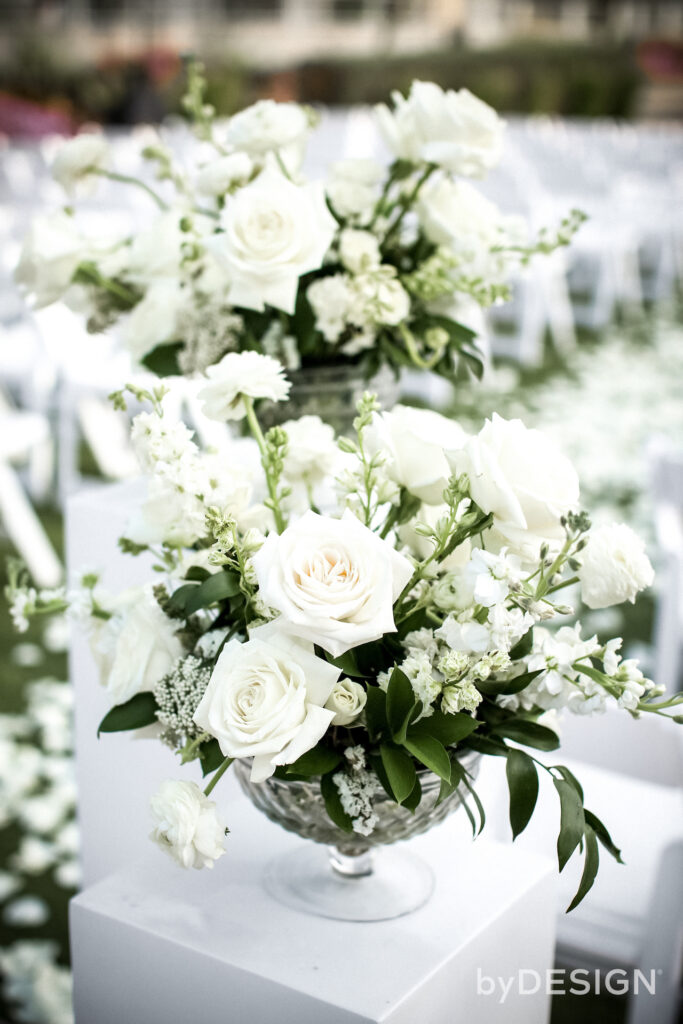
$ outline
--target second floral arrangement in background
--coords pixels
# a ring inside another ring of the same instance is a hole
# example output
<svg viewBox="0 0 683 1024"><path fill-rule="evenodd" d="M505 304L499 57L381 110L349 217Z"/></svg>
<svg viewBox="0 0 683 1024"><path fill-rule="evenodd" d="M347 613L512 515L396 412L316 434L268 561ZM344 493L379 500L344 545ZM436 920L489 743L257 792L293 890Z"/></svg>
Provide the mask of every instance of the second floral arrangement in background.
<svg viewBox="0 0 683 1024"><path fill-rule="evenodd" d="M223 375L209 377L200 397L210 418L245 421L252 435L214 452L201 452L186 427L165 414L163 389L135 395L152 406L134 419L133 440L149 480L147 495L120 544L130 555L152 554L156 577L145 587L113 596L89 573L74 593L35 593L16 572L9 593L16 622L70 606L87 628L113 706L100 725L103 733L155 727L161 740L177 751L183 763L198 762L208 780L203 791L194 781L167 781L152 799L155 839L184 867L210 866L224 851L225 819L210 794L235 759L243 786L258 806L269 789L312 784L327 818L319 840L357 851L425 829L456 794L474 823L481 812L472 766L481 755L506 758L513 834L523 831L535 808L540 774L551 781L560 799L559 868L581 845L586 865L574 906L590 888L598 868L598 844L620 857L604 824L584 806L581 786L568 769L533 755L559 747L554 712L590 713L615 703L631 715L667 713L682 697L665 699L632 661L622 661L618 637L604 645L566 622L565 594L577 592L591 609L633 599L654 577L642 544L629 528L618 524L593 530L579 506L579 483L572 465L543 434L494 415L474 437L437 413L403 407L383 412L369 393L360 401L352 437L335 437L332 428L310 416L263 433L254 403L286 399L289 385L278 362L268 356L244 353L225 356ZM391 815L402 822L402 835L383 831Z"/></svg>

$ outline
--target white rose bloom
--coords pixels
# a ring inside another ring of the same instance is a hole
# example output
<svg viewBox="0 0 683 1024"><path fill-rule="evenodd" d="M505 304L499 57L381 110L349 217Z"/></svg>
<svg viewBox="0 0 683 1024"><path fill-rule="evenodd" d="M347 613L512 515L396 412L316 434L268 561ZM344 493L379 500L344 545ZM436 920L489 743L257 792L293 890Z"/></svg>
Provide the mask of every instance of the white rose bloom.
<svg viewBox="0 0 683 1024"><path fill-rule="evenodd" d="M335 210L341 217L349 219L361 224L369 223L380 195L380 185L385 173L381 165L370 159L346 159L334 163L331 168L331 176L326 188L328 196Z"/></svg>
<svg viewBox="0 0 683 1024"><path fill-rule="evenodd" d="M52 165L52 176L71 196L79 184L96 185L97 178L91 171L103 169L109 161L110 155L109 143L103 134L96 133L83 133L63 143L57 153Z"/></svg>
<svg viewBox="0 0 683 1024"><path fill-rule="evenodd" d="M386 451L390 457L386 467L390 478L426 503L434 505L443 503L443 494L451 474L451 469L445 452L454 452L463 447L468 437L458 423L433 411L397 405L392 411L374 415L371 427L367 432L367 441L370 452Z"/></svg>
<svg viewBox="0 0 683 1024"><path fill-rule="evenodd" d="M253 560L263 602L281 613L283 622L292 633L318 644L335 658L355 646L381 638L385 633L395 631L393 604L413 574L412 564L384 540L367 528L347 509L341 520L321 516L309 510L280 535L271 533Z"/></svg>
<svg viewBox="0 0 683 1024"><path fill-rule="evenodd" d="M306 295L316 318L316 326L328 342L335 343L347 327L351 310L353 298L348 279L345 274L337 274L315 280L309 285Z"/></svg>
<svg viewBox="0 0 683 1024"><path fill-rule="evenodd" d="M31 297L36 308L42 308L59 300L71 284L71 280L80 262L89 255L87 243L77 229L74 218L60 211L46 216L37 216L32 221L24 241L14 279Z"/></svg>
<svg viewBox="0 0 683 1024"><path fill-rule="evenodd" d="M284 460L284 475L291 481L303 480L313 485L323 480L324 476L331 475L335 462L339 461L340 453L336 443L334 430L330 425L323 422L319 416L305 415L300 418L283 423L282 427L287 433L289 442Z"/></svg>
<svg viewBox="0 0 683 1024"><path fill-rule="evenodd" d="M339 670L314 654L312 645L304 643L282 631L279 620L253 629L246 644L233 639L224 648L216 663L207 689L194 715L195 722L217 739L224 755L232 757L253 757L251 780L259 783L271 776L277 766L291 763L314 746L326 732L335 714L324 707L340 674Z"/></svg>
<svg viewBox="0 0 683 1024"><path fill-rule="evenodd" d="M269 152L278 153L289 173L296 173L300 168L304 157L307 140L311 127L309 116L304 108L293 102L277 102L271 99L263 99L234 115L228 123L225 141L230 148L244 151L253 157L263 159Z"/></svg>
<svg viewBox="0 0 683 1024"><path fill-rule="evenodd" d="M421 162L433 163L449 171L469 177L481 177L499 162L501 156L504 124L493 109L466 89L444 91L434 83L414 81L407 99L397 92L392 93L393 111L383 104L375 107L381 132L388 146L397 157L414 163Z"/></svg>
<svg viewBox="0 0 683 1024"><path fill-rule="evenodd" d="M339 248L339 254L342 265L352 273L359 273L377 268L381 262L381 257L378 240L371 232L347 228L340 233Z"/></svg>
<svg viewBox="0 0 683 1024"><path fill-rule="evenodd" d="M228 353L216 364L207 368L208 383L199 391L198 396L203 403L203 412L208 418L220 421L237 420L245 416L246 412L242 396L254 399L267 399L276 402L286 399L291 385L284 375L283 365L276 359L250 350L239 353Z"/></svg>
<svg viewBox="0 0 683 1024"><path fill-rule="evenodd" d="M291 314L294 310L300 276L320 267L336 231L337 224L326 206L322 186L314 183L298 187L272 166L268 166L258 177L236 193L227 204L221 215L222 232L212 236L206 244L228 269L230 280L227 301L234 305L262 311L267 304Z"/></svg>
<svg viewBox="0 0 683 1024"><path fill-rule="evenodd" d="M177 339L179 315L188 302L185 293L177 281L161 279L151 284L143 298L133 309L123 324L121 333L124 344L136 360L140 361L157 346Z"/></svg>
<svg viewBox="0 0 683 1024"><path fill-rule="evenodd" d="M253 162L247 154L242 152L236 152L218 158L208 163L201 168L197 176L196 183L197 190L201 194L214 197L223 196L232 186L245 184L251 176L253 171Z"/></svg>
<svg viewBox="0 0 683 1024"><path fill-rule="evenodd" d="M195 782L185 781L165 780L150 801L154 827L150 837L183 868L212 868L215 862L224 852L225 826L219 817L215 803L207 798Z"/></svg>
<svg viewBox="0 0 683 1024"><path fill-rule="evenodd" d="M494 529L512 551L527 558L537 557L539 547L545 542L555 549L565 538L560 519L579 504L579 482L575 469L550 438L535 429L529 429L519 420L505 420L495 413L475 437L469 439L461 450L450 456L449 460L457 473L467 472L470 482L470 492L473 499L485 513L493 513Z"/></svg>
<svg viewBox="0 0 683 1024"><path fill-rule="evenodd" d="M603 608L629 601L633 603L639 591L651 585L654 579L654 570L645 551L644 543L627 524L609 524L592 529L588 536L588 542L580 555L582 564L578 573L581 584L583 601L591 609Z"/></svg>
<svg viewBox="0 0 683 1024"><path fill-rule="evenodd" d="M122 704L139 692L153 689L160 679L170 671L183 653L183 646L176 633L178 623L170 619L162 612L149 587L129 589L119 595L108 609L112 617L95 629L91 637L91 645L100 670L101 680L115 704Z"/></svg>
<svg viewBox="0 0 683 1024"><path fill-rule="evenodd" d="M367 702L367 694L365 689L361 684L346 678L337 681L326 704L326 708L334 712L334 717L330 723L334 726L349 726L356 721L362 712Z"/></svg>

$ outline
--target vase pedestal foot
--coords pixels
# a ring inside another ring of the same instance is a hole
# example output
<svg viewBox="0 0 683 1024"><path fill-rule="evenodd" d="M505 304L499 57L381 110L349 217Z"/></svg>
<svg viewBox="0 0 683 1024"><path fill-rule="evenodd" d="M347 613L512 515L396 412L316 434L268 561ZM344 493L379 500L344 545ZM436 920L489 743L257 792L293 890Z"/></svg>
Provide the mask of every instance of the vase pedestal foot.
<svg viewBox="0 0 683 1024"><path fill-rule="evenodd" d="M428 901L434 889L434 876L428 865L412 853L396 846L376 848L371 852L355 857L345 856L335 849L312 843L275 858L266 866L265 883L269 894L285 905L312 915L347 921L368 922L393 919L414 912Z"/></svg>

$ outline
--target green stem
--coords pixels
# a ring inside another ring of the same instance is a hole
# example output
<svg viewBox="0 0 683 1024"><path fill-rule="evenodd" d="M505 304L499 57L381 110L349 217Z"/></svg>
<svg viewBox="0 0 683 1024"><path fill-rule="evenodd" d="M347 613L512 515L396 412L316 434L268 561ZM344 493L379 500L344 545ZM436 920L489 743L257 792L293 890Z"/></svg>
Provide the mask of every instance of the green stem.
<svg viewBox="0 0 683 1024"><path fill-rule="evenodd" d="M246 417L250 430L258 445L261 455L261 460L265 475L275 521L277 533L281 534L286 527L277 492L277 481L274 477L269 462L266 441L255 413L252 399L243 395L242 399L246 412Z"/></svg>
<svg viewBox="0 0 683 1024"><path fill-rule="evenodd" d="M388 230L385 236L381 248L385 248L398 230L406 213L415 201L422 187L430 176L436 169L436 165L428 164L424 169L418 178L412 190L408 195L404 195L399 202L400 209L398 215Z"/></svg>
<svg viewBox="0 0 683 1024"><path fill-rule="evenodd" d="M439 362L443 355L443 349L438 350L426 361L420 354L414 336L405 323L400 323L398 326L399 331L405 343L409 355L413 362L418 368L423 369L430 370Z"/></svg>
<svg viewBox="0 0 683 1024"><path fill-rule="evenodd" d="M168 204L147 184L136 177L96 167L90 167L89 173L97 174L110 180L121 183L133 185L140 188L150 196L161 210L165 211L169 209Z"/></svg>
<svg viewBox="0 0 683 1024"><path fill-rule="evenodd" d="M233 762L235 758L226 757L222 763L216 771L204 790L204 795L208 797L218 782Z"/></svg>

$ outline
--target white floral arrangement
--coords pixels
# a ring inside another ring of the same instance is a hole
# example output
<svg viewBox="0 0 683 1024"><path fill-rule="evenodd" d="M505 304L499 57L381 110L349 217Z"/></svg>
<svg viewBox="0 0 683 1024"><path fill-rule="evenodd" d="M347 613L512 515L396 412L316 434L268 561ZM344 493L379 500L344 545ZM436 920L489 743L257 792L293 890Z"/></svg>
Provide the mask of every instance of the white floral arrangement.
<svg viewBox="0 0 683 1024"><path fill-rule="evenodd" d="M223 122L205 101L202 67L190 63L185 108L194 130L195 142L176 154L158 135L141 149L140 160L150 173L138 178L115 169L115 151L103 134L81 134L62 144L51 169L72 203L79 194L90 195L103 178L144 190L156 215L138 222L132 232L107 237L87 231L87 212L69 207L35 218L25 242L15 277L37 308L61 301L84 317L92 333L115 327L135 360L160 375L201 372L230 352L252 351L277 357L289 369L339 363L357 365L367 380L384 365L425 367L453 380L460 364L479 375L482 361L474 330L466 325L473 308L507 300L514 272L532 256L569 243L583 217L573 210L554 233L545 230L535 239L521 217L505 215L471 183L495 167L502 153L504 124L493 109L466 90L444 91L434 83L414 82L407 99L395 93L392 107L377 106L377 125L394 159L387 168L364 156L334 162L325 181L308 181L302 171L307 141L317 119L313 111L297 104L262 100Z"/></svg>
<svg viewBox="0 0 683 1024"><path fill-rule="evenodd" d="M555 712L594 713L616 704L631 715L665 714L683 701L683 693L669 698L620 653L621 639L602 644L567 622L566 594L578 590L589 609L632 600L654 577L643 544L630 528L620 524L593 529L579 506L579 481L571 464L544 434L494 415L474 437L436 412L405 407L383 412L369 393L359 403L353 437L340 437L313 416L262 432L254 404L287 396L288 383L274 359L248 352L227 354L231 372L211 374L203 393L205 412L220 419L244 418L253 437L232 441L220 452L201 452L185 425L165 415L164 386L134 396L152 406L133 419L133 441L148 479L148 494L119 544L128 554L152 556L155 582L114 596L104 590L96 573L85 573L73 592L36 592L15 567L7 594L20 629L34 615L70 610L85 624L112 706L100 725L102 733L156 727L161 740L210 777L203 791L195 781L166 781L152 800L155 840L184 867L210 866L224 851L225 824L211 793L234 759L250 759L252 783L268 785L268 778L318 780L330 819L342 831L371 835L375 822L371 800L378 787L410 812L419 806L426 771L441 779L441 799L459 790L474 824L480 803L462 759L473 752L506 758L513 835L523 832L535 808L541 774L551 778L561 802L558 854L560 869L581 844L587 860L574 907L590 888L598 867L598 843L619 860L619 852L601 821L583 805L582 788L568 769L533 756L559 747Z"/></svg>

